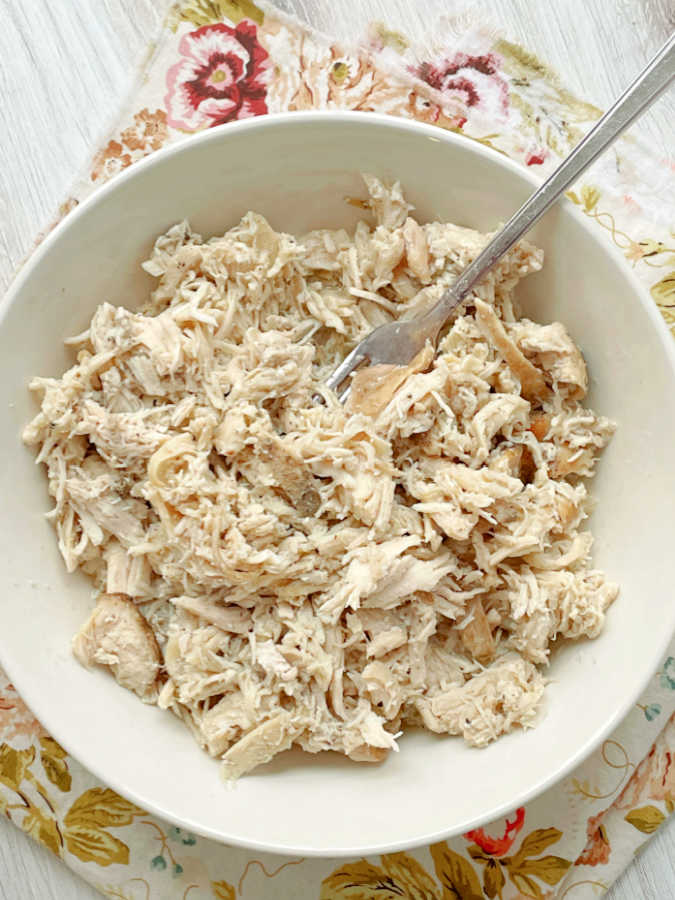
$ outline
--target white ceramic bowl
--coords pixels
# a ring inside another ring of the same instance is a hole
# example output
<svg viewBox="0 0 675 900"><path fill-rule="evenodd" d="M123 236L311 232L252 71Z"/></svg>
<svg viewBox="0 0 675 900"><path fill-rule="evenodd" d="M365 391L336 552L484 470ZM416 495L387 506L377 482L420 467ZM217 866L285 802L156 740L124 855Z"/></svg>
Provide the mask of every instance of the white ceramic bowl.
<svg viewBox="0 0 675 900"><path fill-rule="evenodd" d="M551 665L545 716L535 730L511 734L483 751L468 749L460 740L417 733L403 737L400 750L379 767L355 764L332 755L288 754L227 790L219 779L219 765L201 752L186 729L169 714L143 705L104 672L88 673L70 655L70 640L91 609L91 589L84 576L67 576L44 512L50 507L44 473L20 442L20 430L35 410L25 385L33 374L58 375L70 362L61 340L81 330L101 301L134 306L153 284L140 268L156 235L186 216L205 235L223 232L250 208L265 214L276 228L299 232L318 226L353 226L359 213L343 201L346 195L361 195L360 170L400 179L422 220L440 219L490 230L518 206L535 185L535 177L490 150L432 127L362 113L290 114L240 122L203 133L137 164L97 192L50 234L21 272L0 311L0 426L3 566L0 575L0 659L22 696L50 732L91 771L135 803L191 830L230 843L285 853L351 855L413 846L458 833L503 814L549 786L579 763L624 716L658 663L675 625L673 530L675 419L675 366L672 342L655 308L604 234L564 202L536 230L535 239L546 250L546 267L519 288L527 312L539 321L562 320L583 349L591 374L590 404L620 424L592 488L599 501L593 520L596 563L623 587L600 639L562 647Z"/></svg>

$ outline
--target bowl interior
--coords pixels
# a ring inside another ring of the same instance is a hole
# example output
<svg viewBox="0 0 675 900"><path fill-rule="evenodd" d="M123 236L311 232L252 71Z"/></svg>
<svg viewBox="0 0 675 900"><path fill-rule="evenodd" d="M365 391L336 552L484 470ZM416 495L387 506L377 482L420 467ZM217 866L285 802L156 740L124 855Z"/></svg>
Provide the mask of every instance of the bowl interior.
<svg viewBox="0 0 675 900"><path fill-rule="evenodd" d="M343 198L363 195L359 171L400 179L421 220L439 219L489 230L507 218L532 189L533 179L497 154L438 130L361 114L292 115L220 128L142 163L100 191L47 239L16 281L2 308L0 344L3 372L0 388L3 517L0 538L6 551L0 590L0 657L19 691L52 734L103 780L141 805L194 831L228 842L283 852L336 855L410 846L462 831L505 812L554 781L591 750L626 711L657 664L675 622L670 590L675 572L672 550L673 447L675 443L674 370L666 330L603 235L565 204L548 215L533 237L547 251L545 268L522 285L519 293L528 314L542 322L560 318L583 348L591 375L590 404L619 423L592 490L599 503L592 522L596 562L622 587L600 639L562 647L554 657L544 717L534 731L513 733L483 751L470 750L459 741L414 732L403 737L400 750L379 767L353 764L329 753L318 757L291 752L227 790L220 782L218 764L201 752L183 726L170 715L143 705L103 673L88 673L71 658L69 641L91 608L91 589L85 577L66 575L51 528L42 515L50 506L44 475L20 441L20 430L36 409L26 387L32 374L57 375L71 362L61 340L85 327L95 307L104 300L134 307L153 283L140 269L156 235L183 217L206 236L223 232L250 208L265 214L274 227L299 233L316 226L353 226L360 214Z"/></svg>

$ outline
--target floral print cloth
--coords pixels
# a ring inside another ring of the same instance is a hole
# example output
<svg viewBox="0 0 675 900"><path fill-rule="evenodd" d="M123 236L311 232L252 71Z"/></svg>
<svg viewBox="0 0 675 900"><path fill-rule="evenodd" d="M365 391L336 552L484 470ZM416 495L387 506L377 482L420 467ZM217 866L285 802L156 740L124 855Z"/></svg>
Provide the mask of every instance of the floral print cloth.
<svg viewBox="0 0 675 900"><path fill-rule="evenodd" d="M100 784L44 732L0 669L0 813L48 848L108 897L130 900L263 900L282 897L297 900L467 900L533 898L589 898L601 895L673 809L675 797L675 644L641 700L611 737L569 777L505 819L427 848L366 859L335 860L277 857L220 845L161 822ZM325 108L379 111L424 121L481 142L546 175L600 115L600 110L572 96L543 64L520 47L475 28L444 26L433 50L423 52L383 26L375 26L358 48L342 48L267 5L258 7L249 0L189 0L173 7L131 102L120 116L117 128L61 210L63 214L117 172L183 135L238 119L278 111ZM675 327L674 159L650 159L634 135L624 138L568 196L623 252L652 294L670 328ZM639 177L648 170L649 185Z"/></svg>

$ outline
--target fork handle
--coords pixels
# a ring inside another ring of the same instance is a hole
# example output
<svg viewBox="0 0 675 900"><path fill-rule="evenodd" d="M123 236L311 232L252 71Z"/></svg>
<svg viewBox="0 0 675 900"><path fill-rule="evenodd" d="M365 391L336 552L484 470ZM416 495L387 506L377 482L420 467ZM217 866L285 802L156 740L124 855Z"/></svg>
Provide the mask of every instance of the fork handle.
<svg viewBox="0 0 675 900"><path fill-rule="evenodd" d="M635 119L645 112L675 78L675 32L661 50L573 150L509 220L474 260L464 270L458 278L424 317L432 330L436 329L436 334L479 279L516 243L525 235L560 196Z"/></svg>

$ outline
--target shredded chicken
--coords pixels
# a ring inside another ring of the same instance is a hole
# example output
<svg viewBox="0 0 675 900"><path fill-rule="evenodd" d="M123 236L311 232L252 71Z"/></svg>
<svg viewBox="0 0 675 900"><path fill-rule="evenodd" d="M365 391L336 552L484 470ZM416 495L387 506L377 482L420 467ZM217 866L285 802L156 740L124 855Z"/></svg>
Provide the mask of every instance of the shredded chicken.
<svg viewBox="0 0 675 900"><path fill-rule="evenodd" d="M298 238L275 231L253 212L225 234L205 241L183 222L159 237L145 268L158 282L147 304L136 313L104 302L74 344L78 361L60 378L36 378L30 387L41 394L41 410L23 434L47 468L57 540L69 572L81 567L93 580L101 599L73 644L78 660L109 667L119 683L180 717L207 751L222 760L227 778L238 777L293 745L311 752L335 749L355 760L377 762L388 756L405 724L417 724L482 746L515 727L531 727L540 706L552 644L559 638L596 637L618 589L590 565L591 534L581 529L590 504L585 483L614 426L582 404L588 381L583 358L562 324L540 325L518 316L513 291L519 279L542 266L542 252L523 241L480 282L444 333L435 358L429 346L409 365L359 370L346 409L322 383L333 368L375 326L428 309L489 238L453 224L417 224L399 186L366 177L372 223L361 222L353 233L322 229Z"/></svg>

